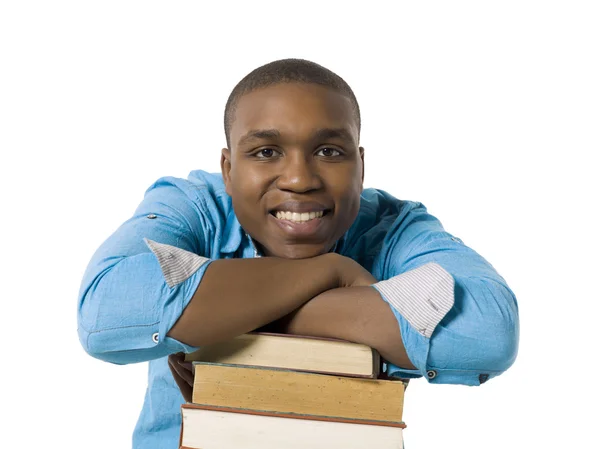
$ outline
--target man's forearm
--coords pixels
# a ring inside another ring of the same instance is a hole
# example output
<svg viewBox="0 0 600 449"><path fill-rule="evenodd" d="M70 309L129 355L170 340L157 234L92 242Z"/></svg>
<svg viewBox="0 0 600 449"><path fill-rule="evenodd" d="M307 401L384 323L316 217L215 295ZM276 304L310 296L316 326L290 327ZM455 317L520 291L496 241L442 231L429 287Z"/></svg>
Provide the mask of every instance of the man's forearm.
<svg viewBox="0 0 600 449"><path fill-rule="evenodd" d="M289 333L295 334L337 338L364 344L376 349L384 359L402 368L415 369L407 355L402 340L398 323L390 307L381 297L378 291L371 287L350 287L332 289L317 296L280 321L280 330Z"/></svg>
<svg viewBox="0 0 600 449"><path fill-rule="evenodd" d="M197 290L180 318L169 332L169 336L192 346L201 346L224 340L255 329L288 314L321 293L338 286L337 274L334 256L326 254L309 259L293 260L289 259L269 258L216 260L209 265Z"/></svg>

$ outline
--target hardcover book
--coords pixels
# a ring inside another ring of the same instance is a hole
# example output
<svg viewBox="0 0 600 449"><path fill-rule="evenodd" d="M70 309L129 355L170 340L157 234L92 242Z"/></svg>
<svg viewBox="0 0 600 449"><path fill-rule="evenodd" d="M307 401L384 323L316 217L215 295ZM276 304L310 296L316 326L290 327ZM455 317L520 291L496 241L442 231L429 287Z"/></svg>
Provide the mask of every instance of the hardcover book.
<svg viewBox="0 0 600 449"><path fill-rule="evenodd" d="M332 419L317 417L295 415L262 413L250 411L229 410L216 407L205 407L192 404L182 404L182 425L180 439L180 449L328 449L336 448L353 449L375 448L380 449L403 449L403 424L387 425L375 424L367 421Z"/></svg>
<svg viewBox="0 0 600 449"><path fill-rule="evenodd" d="M203 347L197 351L186 355L186 361L280 368L309 372L313 372L356 377L377 378L380 373L381 359L377 351L365 345L342 340L294 335L259 332L255 332L241 335L230 340Z"/></svg>

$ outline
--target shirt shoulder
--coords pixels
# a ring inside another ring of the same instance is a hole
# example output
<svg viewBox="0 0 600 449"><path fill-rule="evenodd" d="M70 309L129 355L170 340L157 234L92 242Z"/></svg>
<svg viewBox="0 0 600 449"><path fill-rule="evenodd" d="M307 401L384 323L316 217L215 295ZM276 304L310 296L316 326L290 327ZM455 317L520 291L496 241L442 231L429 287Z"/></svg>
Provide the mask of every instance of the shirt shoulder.
<svg viewBox="0 0 600 449"><path fill-rule="evenodd" d="M186 211L188 217L190 213L197 215L198 220L184 220L188 222L189 232L202 235L207 252L206 256L213 258L222 258L224 253L234 253L239 248L243 231L237 219L233 210L231 199L226 192L224 182L220 173L212 173L202 170L194 170L189 173L187 179L175 177L162 177L146 190L146 198L152 198L158 202L163 203L177 214Z"/></svg>
<svg viewBox="0 0 600 449"><path fill-rule="evenodd" d="M421 213L427 213L426 207L420 202L408 200L404 200L397 198L385 191L373 188L369 188L364 190L361 196L360 210L356 219L349 231L349 236L356 238L366 233L370 233L374 232L379 235L384 234L389 230L390 223L403 221Z"/></svg>
<svg viewBox="0 0 600 449"><path fill-rule="evenodd" d="M226 196L225 185L221 173L213 173L200 170L194 170L190 172L186 181L192 186L197 189L205 190L207 194L214 198Z"/></svg>
<svg viewBox="0 0 600 449"><path fill-rule="evenodd" d="M361 213L368 215L373 213L377 217L391 216L395 218L405 215L414 210L419 209L426 212L425 206L420 202L400 199L383 190L373 188L363 189L361 196Z"/></svg>
<svg viewBox="0 0 600 449"><path fill-rule="evenodd" d="M372 188L362 190L360 208L356 219L344 237L341 252L359 262L362 266L371 271L374 260L380 253L384 245L395 235L402 231L403 227L401 225L411 221L415 215L426 213L426 208L422 203L414 201L400 199L383 190Z"/></svg>

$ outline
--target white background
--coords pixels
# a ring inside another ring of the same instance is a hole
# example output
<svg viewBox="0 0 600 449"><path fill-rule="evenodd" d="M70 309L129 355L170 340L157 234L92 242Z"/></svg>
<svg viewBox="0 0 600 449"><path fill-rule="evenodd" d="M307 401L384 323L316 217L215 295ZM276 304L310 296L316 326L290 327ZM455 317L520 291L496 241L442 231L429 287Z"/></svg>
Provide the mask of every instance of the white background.
<svg viewBox="0 0 600 449"><path fill-rule="evenodd" d="M253 68L279 58L298 57L313 60L337 72L353 87L363 114L362 144L366 149L366 187L379 187L401 198L421 201L454 234L489 260L515 291L520 305L521 336L518 360L506 373L480 387L430 385L423 379L410 383L405 406L407 448L597 447L598 394L598 274L599 270L598 155L600 148L600 14L596 1L308 2L165 2L147 1L3 2L0 8L0 85L2 344L0 447L128 448L146 387L146 364L115 366L91 358L81 349L76 332L76 299L83 272L95 248L133 212L148 185L163 175L185 176L193 169L219 171L223 107L232 87Z"/></svg>

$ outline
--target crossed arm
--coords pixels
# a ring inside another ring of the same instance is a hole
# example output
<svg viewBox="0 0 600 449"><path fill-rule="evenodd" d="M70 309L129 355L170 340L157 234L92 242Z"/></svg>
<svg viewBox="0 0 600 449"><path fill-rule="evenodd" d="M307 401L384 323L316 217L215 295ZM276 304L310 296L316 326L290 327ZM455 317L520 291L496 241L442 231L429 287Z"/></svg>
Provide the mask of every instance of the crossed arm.
<svg viewBox="0 0 600 449"><path fill-rule="evenodd" d="M215 261L207 270L194 296L180 318L170 331L169 336L192 346L200 346L229 338L269 324L270 329L278 332L336 338L365 344L378 350L385 359L403 368L414 369L404 349L398 323L388 304L382 299L378 291L369 286L377 281L369 273L349 258L335 254L328 254L310 259L300 260L286 260L271 258ZM231 273L236 273L234 283Z"/></svg>
<svg viewBox="0 0 600 449"><path fill-rule="evenodd" d="M364 344L376 349L384 359L400 367L411 369L415 369L408 357L403 345L397 321L388 304L382 300L378 291L369 286L355 286L330 289L318 295L286 316L265 325L263 329L268 331L293 334L337 338ZM192 363L184 361L182 354L169 355L169 365L175 380L186 401L191 401L194 378Z"/></svg>
<svg viewBox="0 0 600 449"><path fill-rule="evenodd" d="M388 304L381 297L378 291L371 287L365 286L332 289L320 294L295 311L277 322L279 327L275 330L286 333L337 338L364 344L378 350L382 357L388 361L402 368L415 369L404 348L398 323Z"/></svg>
<svg viewBox="0 0 600 449"><path fill-rule="evenodd" d="M389 231L390 237L373 265L379 282L353 259L333 253L302 260L277 259L273 257L205 260L196 263L200 255L219 254L232 249L236 241L217 245L223 237L208 229L205 235L196 236L190 229L204 229L198 214L192 211L189 199L172 185L188 188L178 180L167 180L150 190L134 217L121 226L96 252L86 271L80 291L78 309L78 332L83 347L92 356L112 363L123 364L152 360L226 339L270 325L283 332L345 339L372 346L389 362L387 375L426 376L430 382L479 385L509 368L517 355L519 332L518 309L515 296L491 265L475 252L444 231L440 223L421 206L413 205L408 215L399 217ZM142 237L167 247L162 259L151 252ZM166 275L163 259L173 262L176 269Z"/></svg>

